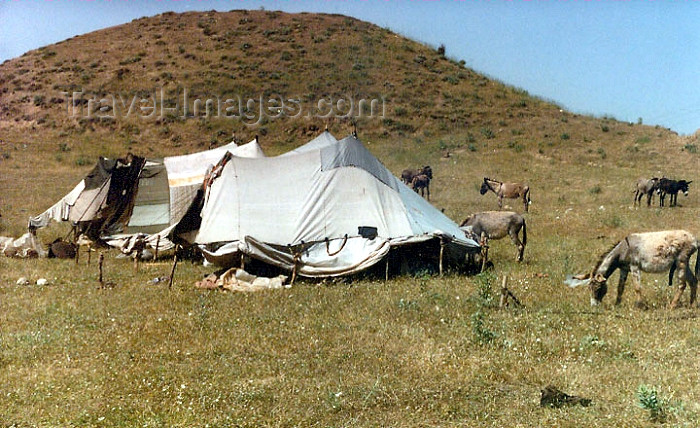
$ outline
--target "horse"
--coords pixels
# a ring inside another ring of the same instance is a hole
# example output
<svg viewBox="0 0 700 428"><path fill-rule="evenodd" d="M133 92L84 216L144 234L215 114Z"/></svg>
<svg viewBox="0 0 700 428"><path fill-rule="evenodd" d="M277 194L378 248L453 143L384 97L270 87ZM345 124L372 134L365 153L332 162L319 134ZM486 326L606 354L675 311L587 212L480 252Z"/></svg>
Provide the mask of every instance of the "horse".
<svg viewBox="0 0 700 428"><path fill-rule="evenodd" d="M670 230L665 231L630 234L601 256L590 274L568 277L565 283L573 288L582 285L589 285L591 292L591 305L595 306L600 303L607 292L607 280L618 268L620 272L615 305L620 304L627 277L631 271L637 297L636 305L641 308L645 307L642 297L641 288L641 272L654 273L659 273L678 268L679 287L670 305L671 309L675 309L678 305L686 284L690 283L690 304L695 303L697 291L698 259L700 255L698 248L700 244L694 236L685 230ZM694 274L690 270L690 259L693 253L697 253L695 270Z"/></svg>
<svg viewBox="0 0 700 428"><path fill-rule="evenodd" d="M422 174L427 175L429 179L433 179L433 175L431 167L426 165L416 170L412 169L406 169L402 171L401 178L404 183L408 185L412 184L414 177Z"/></svg>
<svg viewBox="0 0 700 428"><path fill-rule="evenodd" d="M660 207L663 207L666 194L670 194L669 206L677 206L677 196L679 191L682 191L687 198L688 194L688 185L693 181L679 180L672 180L664 177L660 179L658 187L659 187L660 199Z"/></svg>
<svg viewBox="0 0 700 428"><path fill-rule="evenodd" d="M516 261L522 261L525 248L527 241L527 232L526 223L524 217L517 213L509 211L488 211L473 214L465 219L459 226L466 232L472 232L480 237L484 232L489 239L497 240L509 236L518 249ZM522 228L522 242L519 238L519 233Z"/></svg>
<svg viewBox="0 0 700 428"><path fill-rule="evenodd" d="M415 176L414 176L411 183L413 190L418 194L420 189L421 196L425 197L425 192L427 192L427 200L430 200L430 192L429 188L430 182L430 177L426 174L420 174Z"/></svg>
<svg viewBox="0 0 700 428"><path fill-rule="evenodd" d="M528 213L529 204L531 203L529 186L521 183L506 183L484 177L480 190L480 194L482 195L486 194L489 190L497 194L499 210L502 208L503 198L515 199L519 198L522 199L524 206L524 211Z"/></svg>
<svg viewBox="0 0 700 428"><path fill-rule="evenodd" d="M650 206L653 195L656 190L657 194L659 191L659 178L655 177L650 179L640 178L637 182L635 188L635 196L633 206L641 205L641 201L644 195L648 196L647 197L647 206Z"/></svg>

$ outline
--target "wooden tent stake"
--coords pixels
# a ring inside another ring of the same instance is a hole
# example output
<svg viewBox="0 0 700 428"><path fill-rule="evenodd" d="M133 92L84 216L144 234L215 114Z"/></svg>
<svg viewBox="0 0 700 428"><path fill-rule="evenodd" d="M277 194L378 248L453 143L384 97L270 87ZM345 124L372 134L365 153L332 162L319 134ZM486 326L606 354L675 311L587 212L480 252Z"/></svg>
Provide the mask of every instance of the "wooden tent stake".
<svg viewBox="0 0 700 428"><path fill-rule="evenodd" d="M168 288L170 289L172 286L175 272L178 260L178 251L180 246L176 244L174 257L173 262L173 264L170 275L169 280Z"/></svg>
<svg viewBox="0 0 700 428"><path fill-rule="evenodd" d="M91 261L91 253L92 251L91 244L88 244L88 253L87 264L90 265Z"/></svg>
<svg viewBox="0 0 700 428"><path fill-rule="evenodd" d="M499 303L499 307L503 308L504 307L509 305L509 299L513 301L515 307L519 307L522 306L521 302L517 299L513 293L507 288L507 276L504 275L501 288L501 295Z"/></svg>
<svg viewBox="0 0 700 428"><path fill-rule="evenodd" d="M104 287L103 278L103 270L104 254L100 253L98 259L99 280L100 287Z"/></svg>

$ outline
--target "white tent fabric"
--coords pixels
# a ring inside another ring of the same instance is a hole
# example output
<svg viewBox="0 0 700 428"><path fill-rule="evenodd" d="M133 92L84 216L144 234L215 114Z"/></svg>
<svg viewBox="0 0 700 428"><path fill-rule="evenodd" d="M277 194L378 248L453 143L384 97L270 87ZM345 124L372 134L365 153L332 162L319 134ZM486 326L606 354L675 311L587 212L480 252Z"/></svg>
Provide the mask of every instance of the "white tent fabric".
<svg viewBox="0 0 700 428"><path fill-rule="evenodd" d="M222 265L231 261L232 253L241 252L282 268L291 269L297 266L299 274L309 276L330 276L352 273L366 268L385 257L391 246L415 243L438 237L450 242L452 250L460 246L464 251L479 247L477 243L467 238L457 225L397 179L354 136L337 141L327 132L294 152L272 158L242 158L234 156L224 165L220 175L210 185L202 212L202 223L195 239L209 261ZM377 237L361 237L360 228L376 228ZM227 245L212 250L222 243Z"/></svg>
<svg viewBox="0 0 700 428"><path fill-rule="evenodd" d="M194 199L197 191L201 186L206 175L213 165L217 163L222 156L228 152L241 157L265 157L263 152L256 138L248 143L240 146L233 142L224 146L201 152L186 155L167 157L163 160L167 173L170 192L170 225L174 224L180 221Z"/></svg>
<svg viewBox="0 0 700 428"><path fill-rule="evenodd" d="M162 204L150 204L136 205L128 226L135 227L165 223L165 228L156 233L149 234L144 238L147 244L154 249L157 245L159 250L166 250L174 247L174 243L169 238L174 228L183 217L196 197L197 191L202 185L205 176L212 167L227 151L241 157L266 157L256 139L239 147L234 141L224 146L191 154L163 158L163 163L167 176L167 182L169 193L169 200ZM117 248L128 249L132 244L138 235L127 233L105 237L106 243ZM148 178L142 177L138 186L149 187ZM150 165L147 164L144 170Z"/></svg>
<svg viewBox="0 0 700 428"><path fill-rule="evenodd" d="M146 241L152 247L158 246L159 250L164 250L174 247L173 242L168 239L175 226L181 220L193 201L208 171L225 153L230 152L243 157L265 157L256 138L247 144L239 146L233 142L221 147L188 155L168 157L162 160L146 160L140 171L138 179L138 189L135 195L131 214L122 232L102 237L110 245L121 248L127 246L137 234L147 234ZM85 179L81 180L68 194L40 215L30 218L29 225L31 229L46 227L52 221L70 221L76 223L94 219L105 205L110 185L110 179L108 175L99 186L87 190Z"/></svg>

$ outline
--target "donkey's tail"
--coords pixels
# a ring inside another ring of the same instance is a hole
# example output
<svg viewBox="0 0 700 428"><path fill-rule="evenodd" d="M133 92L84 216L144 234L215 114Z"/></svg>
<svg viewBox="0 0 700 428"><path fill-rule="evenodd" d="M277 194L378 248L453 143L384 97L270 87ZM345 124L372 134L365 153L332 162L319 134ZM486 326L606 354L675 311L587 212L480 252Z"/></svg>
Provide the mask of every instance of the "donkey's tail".
<svg viewBox="0 0 700 428"><path fill-rule="evenodd" d="M522 228L523 234L523 238L522 243L524 247L527 243L527 231L526 222L524 218L523 219L523 224ZM697 262L696 264L696 271L697 269ZM697 274L696 275L697 277Z"/></svg>
<svg viewBox="0 0 700 428"><path fill-rule="evenodd" d="M698 276L700 269L700 240L696 240L696 261L695 270L694 272L696 280L700 280L700 278L698 278Z"/></svg>
<svg viewBox="0 0 700 428"><path fill-rule="evenodd" d="M530 190L529 186L526 193L527 199L527 203L530 204L531 204L530 193L531 195Z"/></svg>

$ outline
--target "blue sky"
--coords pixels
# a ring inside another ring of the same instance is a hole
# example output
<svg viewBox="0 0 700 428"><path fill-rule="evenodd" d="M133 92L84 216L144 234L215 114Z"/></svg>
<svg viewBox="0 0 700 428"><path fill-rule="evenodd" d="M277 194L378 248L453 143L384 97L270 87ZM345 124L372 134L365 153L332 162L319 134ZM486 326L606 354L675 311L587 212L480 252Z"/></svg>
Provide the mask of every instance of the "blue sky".
<svg viewBox="0 0 700 428"><path fill-rule="evenodd" d="M691 134L700 128L700 0L318 0L45 0L0 0L0 61L19 56L26 51L60 41L73 36L167 11L253 9L339 13L356 17L390 29L408 37L435 46L444 44L449 57L465 61L469 67L503 82L526 90L531 94L550 100L573 112L612 117L622 120L668 127L682 134Z"/></svg>

